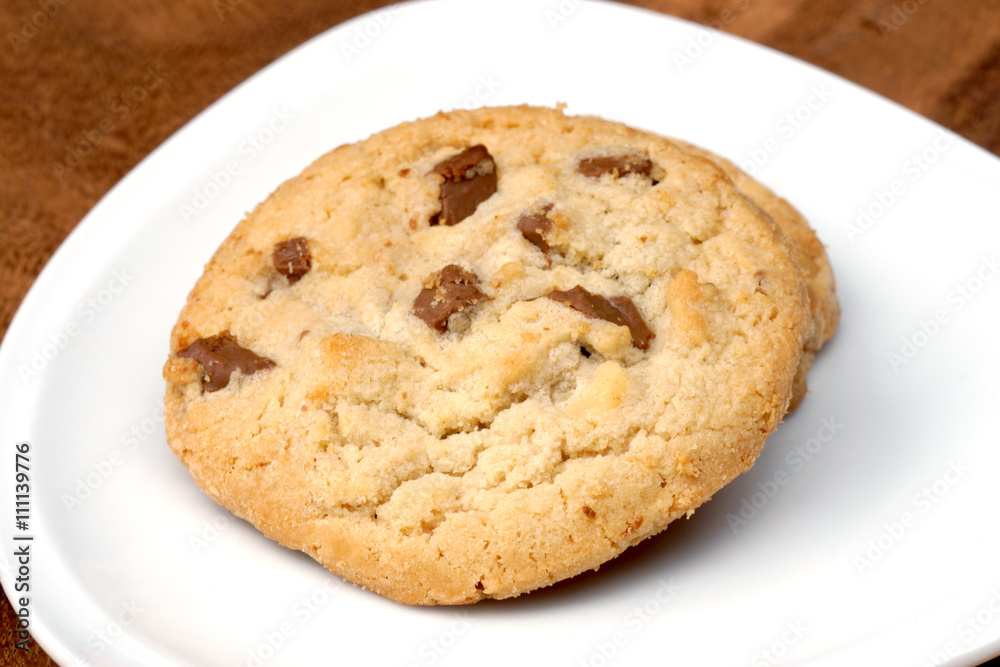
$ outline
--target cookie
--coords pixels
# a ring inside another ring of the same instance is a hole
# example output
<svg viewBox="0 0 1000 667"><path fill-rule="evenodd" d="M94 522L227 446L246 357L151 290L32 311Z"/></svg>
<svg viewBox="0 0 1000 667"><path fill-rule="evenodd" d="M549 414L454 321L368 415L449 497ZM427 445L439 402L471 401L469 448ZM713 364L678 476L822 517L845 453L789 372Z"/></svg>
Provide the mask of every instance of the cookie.
<svg viewBox="0 0 1000 667"><path fill-rule="evenodd" d="M566 116L560 109L511 107L449 112L395 127L327 154L282 186L243 220L212 257L179 316L164 369L167 441L205 493L279 543L312 556L335 573L391 599L410 604L459 604L518 595L595 568L692 511L752 464L788 409L802 353L816 327L797 253L775 222L737 188L719 165L661 137L598 118Z"/></svg>
<svg viewBox="0 0 1000 667"><path fill-rule="evenodd" d="M814 325L811 333L807 338L797 374L791 409L796 408L807 392L806 377L816 354L833 336L839 324L840 308L836 293L834 274L823 244L802 214L787 201L747 174L730 161L705 149L677 139L672 139L690 153L711 160L721 167L739 189L765 211L780 227L793 246L808 289Z"/></svg>

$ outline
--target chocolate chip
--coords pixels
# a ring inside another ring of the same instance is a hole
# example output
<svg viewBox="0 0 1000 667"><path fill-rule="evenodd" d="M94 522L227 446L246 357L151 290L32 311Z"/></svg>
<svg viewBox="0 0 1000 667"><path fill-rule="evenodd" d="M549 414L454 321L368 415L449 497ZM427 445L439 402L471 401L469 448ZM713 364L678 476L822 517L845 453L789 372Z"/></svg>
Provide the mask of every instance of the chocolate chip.
<svg viewBox="0 0 1000 667"><path fill-rule="evenodd" d="M205 374L203 389L208 392L214 392L228 385L231 375L235 370L239 370L245 375L250 375L256 372L274 367L275 363L271 360L260 356L249 350L240 346L228 331L224 331L217 335L198 339L175 354L179 356L194 359L202 366Z"/></svg>
<svg viewBox="0 0 1000 667"><path fill-rule="evenodd" d="M648 349L651 340L655 335L646 324L634 303L628 296L619 296L610 298L611 304L621 313L630 331L633 345L640 349L644 350Z"/></svg>
<svg viewBox="0 0 1000 667"><path fill-rule="evenodd" d="M580 312L589 317L601 319L624 326L625 322L620 312L604 297L590 292L581 286L578 285L567 291L553 290L546 295L549 298L560 302Z"/></svg>
<svg viewBox="0 0 1000 667"><path fill-rule="evenodd" d="M590 519L594 519L598 514L590 507L585 504L582 508L583 513Z"/></svg>
<svg viewBox="0 0 1000 667"><path fill-rule="evenodd" d="M476 275L452 263L430 277L428 286L421 290L413 303L413 313L433 328L443 333L448 330L448 317L463 311L468 307L480 303L488 298L477 288L479 281Z"/></svg>
<svg viewBox="0 0 1000 667"><path fill-rule="evenodd" d="M645 323L631 299L626 296L614 297L610 300L600 295L594 294L579 285L567 291L553 290L544 296L560 302L582 313L588 317L600 319L629 328L633 345L640 349L648 349L649 342L655 335Z"/></svg>
<svg viewBox="0 0 1000 667"><path fill-rule="evenodd" d="M632 174L636 174L651 178L653 164L648 157L631 154L622 154L620 155L590 157L580 159L577 166L577 171L583 175L592 178L598 178L605 174L610 174L616 178Z"/></svg>
<svg viewBox="0 0 1000 667"><path fill-rule="evenodd" d="M525 239L540 249L543 253L548 254L550 248L545 237L552 227L552 221L547 217L547 213L551 210L553 204L548 204L543 207L539 213L521 215L518 220L517 225Z"/></svg>
<svg viewBox="0 0 1000 667"><path fill-rule="evenodd" d="M295 283L305 275L311 268L311 254L308 240L303 237L296 237L275 244L272 255L272 262L276 270L288 277L289 283Z"/></svg>
<svg viewBox="0 0 1000 667"><path fill-rule="evenodd" d="M497 191L497 174L495 161L483 144L477 144L437 164L432 171L444 178L440 191L441 211L430 219L431 224L455 225L473 213L480 204Z"/></svg>

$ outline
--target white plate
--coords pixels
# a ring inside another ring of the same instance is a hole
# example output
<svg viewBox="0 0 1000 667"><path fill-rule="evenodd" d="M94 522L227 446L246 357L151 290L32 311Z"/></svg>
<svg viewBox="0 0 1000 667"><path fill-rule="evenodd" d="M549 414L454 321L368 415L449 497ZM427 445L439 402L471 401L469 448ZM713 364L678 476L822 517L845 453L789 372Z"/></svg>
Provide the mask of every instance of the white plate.
<svg viewBox="0 0 1000 667"><path fill-rule="evenodd" d="M610 4L563 0L492 3L445 0L406 5L353 19L305 44L233 91L168 140L112 190L68 239L32 288L0 351L0 415L3 585L17 604L14 536L30 536L30 628L43 647L62 664L125 665L511 665L530 655L534 664L831 665L973 665L1000 652L1000 555L997 412L1000 224L1000 161L939 127L833 76L757 46L664 16ZM340 582L306 557L277 546L214 505L195 485L167 447L162 433L160 372L174 318L208 257L245 211L323 152L407 119L460 105L560 102L572 113L594 113L694 141L736 159L803 210L830 249L843 304L843 325L809 376L812 393L771 439L757 464L692 517L592 574L513 601L462 608L406 608ZM13 502L17 442L30 442L31 509L29 531L16 531Z"/></svg>

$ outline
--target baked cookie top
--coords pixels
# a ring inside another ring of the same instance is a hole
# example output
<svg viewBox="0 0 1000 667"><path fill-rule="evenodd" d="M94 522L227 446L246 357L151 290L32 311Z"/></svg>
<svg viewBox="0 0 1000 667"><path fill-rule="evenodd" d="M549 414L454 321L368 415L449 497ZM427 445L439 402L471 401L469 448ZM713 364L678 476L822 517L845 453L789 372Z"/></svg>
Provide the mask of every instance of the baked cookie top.
<svg viewBox="0 0 1000 667"><path fill-rule="evenodd" d="M727 159L702 148L683 141L674 139L676 143L695 155L712 160L727 174L737 187L775 221L791 243L808 290L813 321L812 331L807 337L797 372L790 409L797 407L807 392L807 375L816 354L832 337L838 327L840 318L840 307L836 292L833 270L823 244L802 214L786 200L782 198Z"/></svg>
<svg viewBox="0 0 1000 667"><path fill-rule="evenodd" d="M453 604L513 596L592 569L693 510L751 464L789 406L796 369L813 324L805 282L792 247L775 223L739 191L719 166L653 134L597 118L568 116L558 109L511 107L440 113L335 149L284 184L242 221L212 257L178 318L165 368L167 440L201 487L217 501L283 545L306 552L337 574L397 601L420 604Z"/></svg>
<svg viewBox="0 0 1000 667"><path fill-rule="evenodd" d="M775 221L792 244L810 296L810 306L815 325L806 342L806 350L815 352L831 339L839 325L840 311L833 270L823 244L804 216L786 200L749 175L727 159L698 146L674 138L676 143L691 153L711 160L719 166L742 192L764 210Z"/></svg>

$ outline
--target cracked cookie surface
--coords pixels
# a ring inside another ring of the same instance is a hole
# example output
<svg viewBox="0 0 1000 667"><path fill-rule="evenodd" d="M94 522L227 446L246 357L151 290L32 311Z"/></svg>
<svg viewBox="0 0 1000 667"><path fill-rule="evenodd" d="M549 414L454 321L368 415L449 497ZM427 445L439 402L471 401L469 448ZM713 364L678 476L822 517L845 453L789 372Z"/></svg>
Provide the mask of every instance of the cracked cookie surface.
<svg viewBox="0 0 1000 667"><path fill-rule="evenodd" d="M282 186L242 221L211 259L174 326L167 365L166 421L169 444L207 494L278 542L313 556L333 572L392 599L411 604L458 604L517 595L590 570L692 511L750 465L791 404L795 375L815 322L796 252L776 223L744 195L717 164L661 137L597 118L568 116L555 109L511 107L445 113L392 128L361 142L336 148Z"/></svg>

